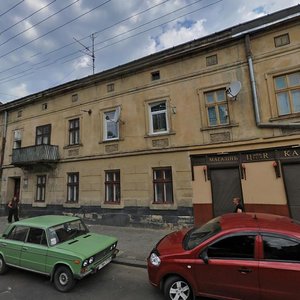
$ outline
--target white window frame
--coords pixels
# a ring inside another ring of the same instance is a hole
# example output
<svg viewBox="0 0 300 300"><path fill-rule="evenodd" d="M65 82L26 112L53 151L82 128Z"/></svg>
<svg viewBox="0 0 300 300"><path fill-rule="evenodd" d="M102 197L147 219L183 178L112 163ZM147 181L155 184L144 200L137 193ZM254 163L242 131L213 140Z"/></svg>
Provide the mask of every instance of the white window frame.
<svg viewBox="0 0 300 300"><path fill-rule="evenodd" d="M158 135L162 134L169 133L169 123L167 109L167 101L165 100L160 100L162 101L158 101L151 103L150 102L148 107L149 119L149 130L151 135ZM154 128L153 117L160 114L165 114L166 130L159 130L155 131ZM157 111L153 111L152 113L152 108L162 103L166 104L165 105L165 109L164 109Z"/></svg>
<svg viewBox="0 0 300 300"><path fill-rule="evenodd" d="M15 130L14 129L13 136L13 149L17 149L21 148L22 140L22 131L19 129Z"/></svg>
<svg viewBox="0 0 300 300"><path fill-rule="evenodd" d="M120 110L117 108L115 108L115 109L107 111L103 113L103 137L104 141L119 140L120 136L120 128L119 123ZM113 133L117 134L115 135L117 136L110 137L108 134L109 125L110 126L115 126L115 128L113 128L117 131Z"/></svg>

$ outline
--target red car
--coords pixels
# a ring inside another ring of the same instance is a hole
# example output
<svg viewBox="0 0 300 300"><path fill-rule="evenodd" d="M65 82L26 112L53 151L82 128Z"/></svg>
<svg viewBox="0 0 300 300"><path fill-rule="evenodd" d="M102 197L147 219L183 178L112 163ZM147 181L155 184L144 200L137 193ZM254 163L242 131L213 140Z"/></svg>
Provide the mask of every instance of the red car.
<svg viewBox="0 0 300 300"><path fill-rule="evenodd" d="M275 215L254 213L240 213L238 214L227 214L213 219L199 228L186 229L169 234L162 239L151 252L148 259L148 274L151 284L162 289L167 299L176 300L188 300L200 296L217 299L284 300L295 300L300 298L300 223L289 218Z"/></svg>

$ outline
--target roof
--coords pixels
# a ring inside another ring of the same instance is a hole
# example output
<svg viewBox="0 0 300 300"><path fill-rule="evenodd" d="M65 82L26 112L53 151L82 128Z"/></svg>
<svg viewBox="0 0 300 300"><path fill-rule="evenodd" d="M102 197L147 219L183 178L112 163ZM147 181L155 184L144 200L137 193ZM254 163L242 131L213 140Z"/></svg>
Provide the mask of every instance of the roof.
<svg viewBox="0 0 300 300"><path fill-rule="evenodd" d="M175 60L179 58L188 57L194 53L201 51L206 51L210 47L215 47L216 44L227 43L232 40L243 37L243 35L261 31L269 27L278 26L282 27L284 23L295 20L299 20L300 6L299 4L283 10L240 24L234 26L212 34L161 51L124 64L101 72L96 74L62 84L4 104L0 105L0 112L5 110L14 109L20 106L33 103L47 97L52 97L58 94L73 92L84 87L98 83L113 80L122 76L127 76L148 68L152 68L164 63Z"/></svg>
<svg viewBox="0 0 300 300"><path fill-rule="evenodd" d="M223 230L229 230L233 228L241 228L241 227L250 229L259 227L261 230L265 229L269 230L273 230L277 232L289 232L294 234L300 237L300 223L288 217L278 215L262 213L249 212L247 213L232 213L223 215L220 219L221 225Z"/></svg>
<svg viewBox="0 0 300 300"><path fill-rule="evenodd" d="M37 226L45 228L51 227L60 224L71 221L77 220L80 218L78 217L69 216L61 215L42 215L44 216L40 216L24 219L17 222L15 222L19 225L30 226L35 227Z"/></svg>

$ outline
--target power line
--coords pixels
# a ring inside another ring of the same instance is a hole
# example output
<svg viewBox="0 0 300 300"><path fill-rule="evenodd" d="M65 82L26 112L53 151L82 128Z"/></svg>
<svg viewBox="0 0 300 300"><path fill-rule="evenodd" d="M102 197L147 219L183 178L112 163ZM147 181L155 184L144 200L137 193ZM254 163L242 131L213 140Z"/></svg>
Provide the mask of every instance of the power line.
<svg viewBox="0 0 300 300"><path fill-rule="evenodd" d="M19 2L9 9L1 14L0 13L0 17L1 17L7 13L12 10L26 0L23 0Z"/></svg>
<svg viewBox="0 0 300 300"><path fill-rule="evenodd" d="M71 6L78 2L80 0L75 0L75 1L61 9L55 13L40 21L28 28L11 37L7 40L0 44L0 46L4 45L5 44L11 40L24 33L35 27L48 20L54 16L60 13Z"/></svg>
<svg viewBox="0 0 300 300"><path fill-rule="evenodd" d="M103 3L84 13L57 27L36 38L14 49L0 56L0 58L6 57L8 55L20 49L45 36L67 25L84 16L102 6L112 1L113 0L108 0ZM80 0L76 0L74 3L79 1Z"/></svg>
<svg viewBox="0 0 300 300"><path fill-rule="evenodd" d="M53 0L53 1L39 9L35 11L28 16L15 23L4 30L0 32L0 35L14 27L24 21L28 19L37 13L41 11L49 6L55 2L57 0Z"/></svg>
<svg viewBox="0 0 300 300"><path fill-rule="evenodd" d="M222 2L224 0L219 0L217 1L212 3L195 10L191 12L186 13L179 16L170 20L155 26L148 29L125 38L108 45L106 45L102 47L95 50L95 52L99 51L103 49L124 41L154 29L162 26L175 20L209 7L218 3ZM97 45L102 44L108 41L137 29L148 24L173 13L183 9L184 8L186 8L186 6L185 7L176 10L153 20L145 23L127 31L117 35L99 43L97 43ZM58 62L67 57L73 56L79 52L81 51L77 51L72 53L56 59L52 62L44 66L35 69L38 70L43 69ZM0 79L0 84L10 81L32 74L34 72L32 72L29 74L18 76L16 78L7 80L7 77L3 78L3 80ZM82 57L82 55L73 58L60 63L64 64ZM24 71L24 73L33 70L33 68ZM16 74L11 76L12 77L16 75L20 75L20 73ZM194 4L200 1L198 1L191 3ZM188 4L190 5L186 5L189 6L192 4Z"/></svg>

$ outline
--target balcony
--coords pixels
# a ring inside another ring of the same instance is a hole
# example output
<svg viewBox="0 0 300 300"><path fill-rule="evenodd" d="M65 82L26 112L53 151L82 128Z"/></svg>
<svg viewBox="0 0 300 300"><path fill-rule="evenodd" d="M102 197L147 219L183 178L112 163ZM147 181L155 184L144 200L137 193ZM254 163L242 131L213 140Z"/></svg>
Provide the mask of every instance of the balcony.
<svg viewBox="0 0 300 300"><path fill-rule="evenodd" d="M36 165L41 166L41 165L48 166L53 166L53 164L57 163L59 159L59 155L58 146L52 145L35 145L33 146L25 147L23 148L13 149L12 156L12 164L19 167L29 168Z"/></svg>

